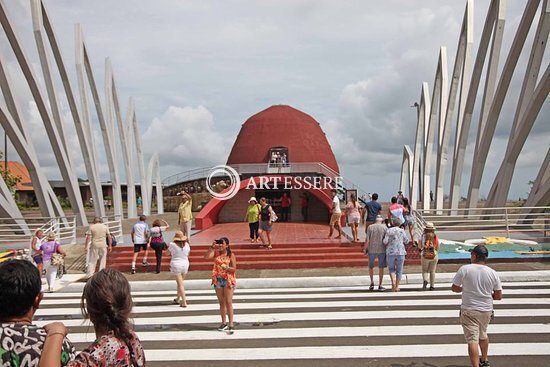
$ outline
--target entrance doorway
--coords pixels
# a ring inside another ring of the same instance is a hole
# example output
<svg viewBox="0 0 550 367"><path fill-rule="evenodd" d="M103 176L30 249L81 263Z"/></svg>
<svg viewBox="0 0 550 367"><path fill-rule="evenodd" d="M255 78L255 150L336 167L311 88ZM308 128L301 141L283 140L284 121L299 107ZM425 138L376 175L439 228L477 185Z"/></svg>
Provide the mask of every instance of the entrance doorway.
<svg viewBox="0 0 550 367"><path fill-rule="evenodd" d="M267 204L271 205L276 214L282 221L285 217L283 214L283 210L281 204L281 199L285 193L290 199L290 190L283 190L285 189L277 190L273 189L273 190L260 189L255 191L255 197L259 200L264 196L267 200ZM286 217L287 221L291 221L290 210L287 210L287 214Z"/></svg>

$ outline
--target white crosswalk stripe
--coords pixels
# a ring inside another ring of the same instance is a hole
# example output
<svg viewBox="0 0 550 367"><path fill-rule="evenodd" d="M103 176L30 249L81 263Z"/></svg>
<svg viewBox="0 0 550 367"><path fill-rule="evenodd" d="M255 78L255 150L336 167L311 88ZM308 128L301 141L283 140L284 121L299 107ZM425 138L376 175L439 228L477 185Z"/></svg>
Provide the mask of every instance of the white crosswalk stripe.
<svg viewBox="0 0 550 367"><path fill-rule="evenodd" d="M184 309L172 304L173 295L168 290L155 290L155 282L151 282L150 291L141 290L134 293L133 321L137 332L145 348L148 365L189 365L193 361L214 365L222 361L254 366L284 361L289 366L316 366L327 360L354 361L360 366L373 359L378 361L375 366L389 365L393 361L427 361L439 358L449 362L460 361L467 365L467 351L458 319L461 298L443 286L434 291L421 292L413 285L403 287L400 293L366 291L364 287L346 287L251 289L235 290L235 308L236 333L232 336L216 330L220 322L217 301L212 290L192 290L188 292L189 307ZM507 357L514 366L523 355L531 362L550 358L550 282L519 282L505 284L503 301L495 303L495 318L489 328L491 357L504 359L498 363L506 367ZM54 321L62 321L71 329L70 338L80 349L95 339L94 331L80 313L80 292L66 292L46 295L36 315L36 324L41 325Z"/></svg>

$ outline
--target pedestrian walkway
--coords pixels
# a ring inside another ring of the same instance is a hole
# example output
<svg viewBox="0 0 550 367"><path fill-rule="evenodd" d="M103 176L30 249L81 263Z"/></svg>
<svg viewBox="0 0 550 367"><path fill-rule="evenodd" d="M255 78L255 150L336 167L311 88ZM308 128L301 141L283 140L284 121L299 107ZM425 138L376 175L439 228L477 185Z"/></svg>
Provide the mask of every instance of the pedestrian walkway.
<svg viewBox="0 0 550 367"><path fill-rule="evenodd" d="M305 287L308 277L294 287L279 283L279 288L270 288L255 279L244 279L234 296L236 331L233 336L215 330L220 323L217 300L212 289L207 289L206 280L190 284L187 310L172 304L175 285L167 281L132 282L134 301L134 323L145 348L148 366L237 366L352 366L468 366L467 350L458 321L460 295L450 292L449 283L440 283L434 291L420 291L417 283L403 285L400 293L367 291L365 285L320 286L315 278L308 278L318 287ZM504 300L495 303L495 318L489 328L490 339L490 359L494 366L547 366L550 355L550 283L546 277L543 281L524 281L527 277L522 276L520 281L510 282L510 277L504 277ZM75 283L58 293L46 294L36 317L39 325L54 321L63 321L70 329L70 338L80 350L96 338L88 322L83 321L79 307L82 283Z"/></svg>

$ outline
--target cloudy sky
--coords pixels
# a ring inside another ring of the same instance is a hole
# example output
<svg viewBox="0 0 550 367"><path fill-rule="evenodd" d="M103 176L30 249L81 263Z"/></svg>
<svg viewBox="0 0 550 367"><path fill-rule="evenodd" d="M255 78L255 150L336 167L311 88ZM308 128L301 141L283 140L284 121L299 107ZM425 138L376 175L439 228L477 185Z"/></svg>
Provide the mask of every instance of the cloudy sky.
<svg viewBox="0 0 550 367"><path fill-rule="evenodd" d="M398 190L403 144L415 145L416 109L409 107L419 99L421 83L426 80L432 88L440 45L448 47L448 70L452 70L466 0L335 1L323 0L206 1L202 0L157 0L153 1L109 0L45 0L70 74L73 89L77 88L74 63L74 23L81 23L99 87L103 90L104 61L107 56L112 61L124 112L128 97L134 96L147 159L155 150L161 154L162 177L190 169L224 163L242 123L250 116L274 104L288 104L313 116L324 129L344 176L369 192L379 192L384 200ZM550 104L546 102L519 159L510 198L526 197L527 181L535 178L550 143ZM524 52L514 76L497 129L482 183L481 194L486 196L500 164L507 142L528 55ZM20 82L18 93L43 164L52 178L60 176L35 106L30 100L2 31L0 35L0 49L16 81ZM36 71L40 70L32 30L29 0L10 0L8 9ZM509 1L501 68L522 14L526 0ZM65 99L65 122L74 154L73 159L80 177L86 176ZM474 53L478 44L490 0L475 1ZM469 143L462 186L466 194L474 147ZM479 102L475 112L469 142L475 142ZM98 144L104 180L108 178L102 145ZM542 63L545 69L550 59L548 50ZM526 47L531 48L534 25ZM101 135L96 121L96 136Z"/></svg>

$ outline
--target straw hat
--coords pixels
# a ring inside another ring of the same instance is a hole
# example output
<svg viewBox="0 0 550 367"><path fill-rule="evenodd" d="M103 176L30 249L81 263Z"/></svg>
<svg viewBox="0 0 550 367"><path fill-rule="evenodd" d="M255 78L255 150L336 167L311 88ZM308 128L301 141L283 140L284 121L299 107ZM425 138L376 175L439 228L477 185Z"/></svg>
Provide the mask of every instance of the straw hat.
<svg viewBox="0 0 550 367"><path fill-rule="evenodd" d="M435 227L433 223L431 222L427 222L425 228L427 230L435 230Z"/></svg>
<svg viewBox="0 0 550 367"><path fill-rule="evenodd" d="M47 240L50 241L54 241L56 238L56 234L53 232L49 232L47 235Z"/></svg>
<svg viewBox="0 0 550 367"><path fill-rule="evenodd" d="M182 231L176 231L173 240L174 242L179 241L183 242L187 240L187 236L184 235Z"/></svg>
<svg viewBox="0 0 550 367"><path fill-rule="evenodd" d="M256 202L257 202L256 198L254 196L250 198L248 202L249 202L249 203L253 201Z"/></svg>

